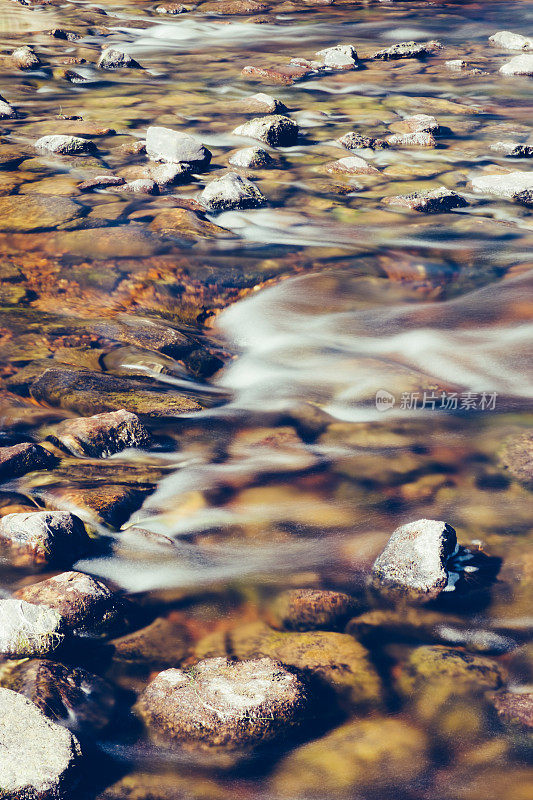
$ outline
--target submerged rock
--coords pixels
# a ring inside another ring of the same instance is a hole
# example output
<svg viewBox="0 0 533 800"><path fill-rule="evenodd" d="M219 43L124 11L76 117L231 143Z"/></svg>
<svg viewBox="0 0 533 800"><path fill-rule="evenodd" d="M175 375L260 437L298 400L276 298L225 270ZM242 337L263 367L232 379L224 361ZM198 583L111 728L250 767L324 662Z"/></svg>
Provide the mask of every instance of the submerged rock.
<svg viewBox="0 0 533 800"><path fill-rule="evenodd" d="M491 145L491 150L502 153L504 155L516 158L529 158L533 157L533 145L522 144L514 141L500 141Z"/></svg>
<svg viewBox="0 0 533 800"><path fill-rule="evenodd" d="M362 136L352 131L351 131L336 140L348 149L385 149L389 147L389 144L383 139Z"/></svg>
<svg viewBox="0 0 533 800"><path fill-rule="evenodd" d="M393 129L401 133L408 133L429 132L434 133L438 132L440 125L434 116L425 114L416 114L406 117L395 124Z"/></svg>
<svg viewBox="0 0 533 800"><path fill-rule="evenodd" d="M112 175L104 175L100 176L96 176L80 183L77 188L81 191L86 192L98 189L119 186L123 185L125 183L124 178Z"/></svg>
<svg viewBox="0 0 533 800"><path fill-rule="evenodd" d="M48 719L36 705L21 695L8 689L0 688L0 717L2 721L0 728L0 784L4 800L61 800L76 782L76 772L79 766L81 750L78 740L65 728Z"/></svg>
<svg viewBox="0 0 533 800"><path fill-rule="evenodd" d="M23 232L45 230L55 228L80 216L84 213L84 208L80 205L67 197L39 195L24 195L23 197L19 196L0 197L0 231L18 231Z"/></svg>
<svg viewBox="0 0 533 800"><path fill-rule="evenodd" d="M165 618L158 618L145 627L115 639L110 642L114 649L114 658L119 661L138 662L166 667L179 665L189 652L190 636L183 626L175 623Z"/></svg>
<svg viewBox="0 0 533 800"><path fill-rule="evenodd" d="M512 477L522 483L529 488L533 488L533 433L530 431L525 431L520 433L512 435L506 439L500 453L500 462L504 468L509 472Z"/></svg>
<svg viewBox="0 0 533 800"><path fill-rule="evenodd" d="M0 666L0 686L12 690L25 697L33 703L48 717L56 721L60 721L67 727L95 732L103 729L109 722L115 709L115 696L112 687L101 678L77 667L68 667L54 661L43 659L32 659L21 661L8 661Z"/></svg>
<svg viewBox="0 0 533 800"><path fill-rule="evenodd" d="M529 76L533 75L533 54L525 54L513 57L510 61L502 66L499 71L503 74L512 76L516 75L521 76L519 75Z"/></svg>
<svg viewBox="0 0 533 800"><path fill-rule="evenodd" d="M497 693L492 699L493 704L501 720L506 724L515 728L524 729L533 732L533 691L527 690L532 688L530 686L512 691L505 691Z"/></svg>
<svg viewBox="0 0 533 800"><path fill-rule="evenodd" d="M460 195L444 187L440 187L428 192L417 192L407 195L384 198L383 202L389 205L405 207L416 211L428 213L444 213L454 209L467 206L468 202Z"/></svg>
<svg viewBox="0 0 533 800"><path fill-rule="evenodd" d="M31 604L19 599L1 599L0 604L0 654L5 656L18 657L24 657L48 654L56 649L62 642L64 638L62 617L58 612L45 606L39 606Z"/></svg>
<svg viewBox="0 0 533 800"><path fill-rule="evenodd" d="M354 46L350 44L339 45L318 51L315 55L321 58L325 66L337 69L352 69L358 62L358 57L357 52Z"/></svg>
<svg viewBox="0 0 533 800"><path fill-rule="evenodd" d="M372 570L372 585L386 598L394 601L403 600L423 602L435 599L446 586L448 582L447 561L454 551L457 544L456 532L451 526L442 521L422 519L401 526L395 530L382 553L375 561Z"/></svg>
<svg viewBox="0 0 533 800"><path fill-rule="evenodd" d="M133 511L137 510L141 506L146 495L153 488L149 486L133 486L109 483L97 483L96 487L88 487L85 482L78 486L74 484L70 486L35 490L38 495L45 503L49 507L73 512L88 524L94 526L105 524L118 529L129 517Z"/></svg>
<svg viewBox="0 0 533 800"><path fill-rule="evenodd" d="M287 117L282 115L270 115L268 116L255 118L239 126L233 130L234 134L241 136L249 137L263 141L271 146L291 146L297 143L299 130L298 126L294 121Z"/></svg>
<svg viewBox="0 0 533 800"><path fill-rule="evenodd" d="M137 711L156 740L163 744L179 743L190 749L211 750L245 751L270 742L286 734L300 721L307 706L307 695L305 687L297 676L269 658L233 662L225 658L214 658L200 662L188 670L170 669L162 672L150 683L137 702Z"/></svg>
<svg viewBox="0 0 533 800"><path fill-rule="evenodd" d="M533 50L533 38L524 36L519 34L508 31L500 31L489 37L489 42L503 49L512 50Z"/></svg>
<svg viewBox="0 0 533 800"><path fill-rule="evenodd" d="M323 168L326 172L330 173L356 175L367 174L379 174L379 170L364 159L356 156L348 156L332 162L325 164Z"/></svg>
<svg viewBox="0 0 533 800"><path fill-rule="evenodd" d="M40 445L32 443L23 443L5 447L0 447L0 481L8 480L19 477L29 472L36 470L48 469L55 465L58 461L57 457L45 448Z"/></svg>
<svg viewBox="0 0 533 800"><path fill-rule="evenodd" d="M267 168L275 164L274 160L266 150L258 147L251 147L239 150L233 153L228 160L231 165L244 168L255 169Z"/></svg>
<svg viewBox="0 0 533 800"><path fill-rule="evenodd" d="M23 46L14 50L11 55L11 60L18 69L25 70L37 69L41 66L41 62L39 58L31 48L27 46Z"/></svg>
<svg viewBox="0 0 533 800"><path fill-rule="evenodd" d="M340 592L315 589L292 589L281 593L272 603L269 610L269 621L274 627L287 630L306 631L318 629L329 629L333 630L341 628L357 608L357 601L348 595Z"/></svg>
<svg viewBox="0 0 533 800"><path fill-rule="evenodd" d="M85 635L99 635L123 626L124 605L120 598L103 583L83 573L70 571L22 588L15 592L15 597L30 603L54 609L60 614L67 630Z"/></svg>
<svg viewBox="0 0 533 800"><path fill-rule="evenodd" d="M402 134L395 134L388 137L387 141L389 145L395 145L407 147L436 147L436 141L434 136L430 132L424 131L416 132Z"/></svg>
<svg viewBox="0 0 533 800"><path fill-rule="evenodd" d="M36 569L42 569L52 565L70 565L87 552L90 540L83 524L79 518L70 513L62 511L36 511L25 513L12 513L5 516L0 520L0 547L7 555L11 564L18 567L30 567Z"/></svg>
<svg viewBox="0 0 533 800"><path fill-rule="evenodd" d="M485 194L495 195L501 198L517 200L524 203L529 204L533 203L533 171L527 172L517 171L509 173L492 175L483 175L472 179L471 184L474 191Z"/></svg>
<svg viewBox="0 0 533 800"><path fill-rule="evenodd" d="M205 168L210 164L211 154L198 140L186 133L159 126L152 126L147 129L146 140L146 151L149 157L154 160L175 163L188 163L192 168L199 169Z"/></svg>
<svg viewBox="0 0 533 800"><path fill-rule="evenodd" d="M484 656L475 655L443 646L428 646L416 647L402 666L396 685L402 694L410 695L419 691L431 691L431 684L445 686L459 693L463 688L497 689L502 685L505 673L498 663Z"/></svg>
<svg viewBox="0 0 533 800"><path fill-rule="evenodd" d="M207 184L200 196L200 202L208 209L214 211L233 209L246 209L260 207L266 203L266 199L254 183L231 171Z"/></svg>
<svg viewBox="0 0 533 800"><path fill-rule="evenodd" d="M99 414L87 418L67 419L55 426L46 437L55 444L63 447L75 455L84 455L98 458L107 457L130 447L143 447L148 445L151 439L150 435L137 416L122 409L117 411Z"/></svg>
<svg viewBox="0 0 533 800"><path fill-rule="evenodd" d="M428 766L427 744L424 734L410 723L398 718L375 717L377 718L351 721L319 739L299 747L282 760L275 772L273 782L275 796L307 798L354 797L364 793L388 788L397 791L399 787L412 783L419 776L423 775Z"/></svg>
<svg viewBox="0 0 533 800"><path fill-rule="evenodd" d="M125 68L143 69L140 64L128 54L113 48L109 48L103 51L97 63L97 68L105 70L113 70Z"/></svg>
<svg viewBox="0 0 533 800"><path fill-rule="evenodd" d="M294 82L306 76L312 71L310 67L292 64L275 67L264 67L256 65L248 65L243 68L241 72L241 78L246 79L253 80L269 84L290 86L295 83Z"/></svg>
<svg viewBox="0 0 533 800"><path fill-rule="evenodd" d="M402 58L422 58L427 56L436 54L442 48L442 44L434 40L426 42L419 42L411 41L398 43L373 54L373 59L394 60Z"/></svg>
<svg viewBox="0 0 533 800"><path fill-rule="evenodd" d="M35 143L35 147L40 150L44 150L65 155L76 155L96 152L96 147L93 141L79 137L59 134L40 137Z"/></svg>
<svg viewBox="0 0 533 800"><path fill-rule="evenodd" d="M246 97L238 101L240 109L244 112L270 114L283 114L287 109L285 105L279 100L265 93L256 93L256 94Z"/></svg>
<svg viewBox="0 0 533 800"><path fill-rule="evenodd" d="M154 180L140 178L126 183L121 187L121 191L128 192L134 194L140 194L159 195L159 186Z"/></svg>

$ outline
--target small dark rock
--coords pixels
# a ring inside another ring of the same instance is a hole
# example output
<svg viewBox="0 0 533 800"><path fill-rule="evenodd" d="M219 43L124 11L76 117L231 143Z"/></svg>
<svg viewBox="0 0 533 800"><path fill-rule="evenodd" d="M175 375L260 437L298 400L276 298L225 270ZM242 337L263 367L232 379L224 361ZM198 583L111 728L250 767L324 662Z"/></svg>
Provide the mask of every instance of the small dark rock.
<svg viewBox="0 0 533 800"><path fill-rule="evenodd" d="M429 192L417 192L409 195L384 198L384 202L389 205L398 206L411 209L416 211L428 213L444 213L456 208L460 208L468 206L468 202L460 195L444 187L440 187Z"/></svg>
<svg viewBox="0 0 533 800"><path fill-rule="evenodd" d="M200 197L202 204L211 211L220 211L232 209L246 209L260 207L266 203L266 199L254 183L233 172L229 172L207 184Z"/></svg>
<svg viewBox="0 0 533 800"><path fill-rule="evenodd" d="M244 136L263 141L271 146L291 146L297 143L299 130L298 126L294 121L287 117L282 115L270 115L268 116L255 118L234 129L233 133L240 136Z"/></svg>
<svg viewBox="0 0 533 800"><path fill-rule="evenodd" d="M23 475L34 470L48 469L55 465L58 461L57 457L40 445L31 443L23 443L5 447L0 447L0 481L9 480Z"/></svg>
<svg viewBox="0 0 533 800"><path fill-rule="evenodd" d="M394 60L404 58L422 58L430 55L434 55L438 50L442 49L442 44L437 41L434 40L422 43L411 41L399 43L387 48L374 53L373 59Z"/></svg>
<svg viewBox="0 0 533 800"><path fill-rule="evenodd" d="M123 178L118 176L110 176L104 175L102 176L97 176L82 182L78 186L78 190L85 192L91 191L97 189L109 187L120 186L124 184L125 182Z"/></svg>
<svg viewBox="0 0 533 800"><path fill-rule="evenodd" d="M386 141L382 139L362 136L352 131L336 140L348 149L354 150L367 148L372 150L381 149L385 149L389 147L389 145Z"/></svg>
<svg viewBox="0 0 533 800"><path fill-rule="evenodd" d="M125 68L129 68L142 69L141 65L128 54L112 48L108 48L102 53L97 63L97 68L105 70L113 70Z"/></svg>

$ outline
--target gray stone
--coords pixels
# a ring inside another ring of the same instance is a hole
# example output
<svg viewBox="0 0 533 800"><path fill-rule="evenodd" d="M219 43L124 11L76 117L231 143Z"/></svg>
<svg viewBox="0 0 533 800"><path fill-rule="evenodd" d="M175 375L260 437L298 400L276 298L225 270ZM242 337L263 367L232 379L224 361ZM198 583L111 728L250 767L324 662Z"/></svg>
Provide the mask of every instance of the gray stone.
<svg viewBox="0 0 533 800"><path fill-rule="evenodd" d="M145 177L150 180L155 182L160 188L162 188L187 179L192 174L192 168L190 164L182 162L178 163L161 162L159 163L153 163L148 165L145 170Z"/></svg>
<svg viewBox="0 0 533 800"><path fill-rule="evenodd" d="M424 131L418 131L420 132L415 132L400 134L395 134L388 137L387 141L390 145L394 145L406 147L426 147L431 148L436 147L436 141L434 136L430 132Z"/></svg>
<svg viewBox="0 0 533 800"><path fill-rule="evenodd" d="M90 540L83 524L79 518L66 511L17 512L9 514L0 519L0 547L7 552L7 556L13 565L40 569L57 564L70 565L88 550Z"/></svg>
<svg viewBox="0 0 533 800"><path fill-rule="evenodd" d="M211 158L211 153L198 140L186 133L159 126L152 126L147 129L146 140L146 151L149 157L154 160L175 163L186 163L197 169L202 169L209 165Z"/></svg>
<svg viewBox="0 0 533 800"><path fill-rule="evenodd" d="M64 155L76 155L96 152L96 145L90 140L79 137L59 134L40 137L35 143L35 147L40 150L44 150Z"/></svg>
<svg viewBox="0 0 533 800"><path fill-rule="evenodd" d="M300 721L307 704L306 690L299 678L276 661L269 658L263 658L233 662L225 658L213 658L201 661L189 670L170 669L160 673L148 686L137 703L137 710L156 740L169 744L178 742L191 749L210 750L214 748L229 750L247 750L276 739Z"/></svg>
<svg viewBox="0 0 533 800"><path fill-rule="evenodd" d="M294 121L287 117L282 115L272 115L268 116L255 118L234 129L233 133L237 135L257 139L266 143L272 146L291 146L297 143L299 130L298 126Z"/></svg>
<svg viewBox="0 0 533 800"><path fill-rule="evenodd" d="M278 99L265 93L257 93L242 99L239 103L242 111L269 114L282 114L287 111L286 106Z"/></svg>
<svg viewBox="0 0 533 800"><path fill-rule="evenodd" d="M485 175L473 178L471 184L474 191L483 194L494 195L501 198L517 200L527 203L533 202L533 171L526 172L518 171L510 173L491 175Z"/></svg>
<svg viewBox="0 0 533 800"><path fill-rule="evenodd" d="M420 212L429 213L444 213L456 208L467 207L468 203L463 197L443 186L428 192L418 192L403 196L397 196L384 198L384 202L389 205L404 207Z"/></svg>
<svg viewBox="0 0 533 800"><path fill-rule="evenodd" d="M40 445L31 443L23 443L5 447L0 447L0 480L7 480L19 477L31 471L49 468L57 463L57 457Z"/></svg>
<svg viewBox="0 0 533 800"><path fill-rule="evenodd" d="M517 158L529 158L533 157L533 145L529 145L511 141L500 141L491 145L491 150L502 153L505 156Z"/></svg>
<svg viewBox="0 0 533 800"><path fill-rule="evenodd" d="M524 36L520 34L509 32L511 31L500 31L489 37L489 42L503 49L512 50L533 50L533 38Z"/></svg>
<svg viewBox="0 0 533 800"><path fill-rule="evenodd" d="M256 185L247 179L233 172L229 172L206 185L200 197L200 201L208 210L219 211L233 209L246 209L260 207L266 203L266 199Z"/></svg>
<svg viewBox="0 0 533 800"><path fill-rule="evenodd" d="M413 41L398 43L373 54L373 59L394 60L404 58L422 58L429 55L434 55L438 50L442 49L442 44L434 40L421 43Z"/></svg>
<svg viewBox="0 0 533 800"><path fill-rule="evenodd" d="M104 50L97 63L97 68L105 70L114 70L124 68L141 68L141 65L128 54L113 48L109 48Z"/></svg>
<svg viewBox="0 0 533 800"><path fill-rule="evenodd" d="M389 147L389 144L384 140L379 138L367 137L358 134L352 131L351 131L336 140L345 147L351 150L364 149L368 148L373 150L378 149L385 149Z"/></svg>
<svg viewBox="0 0 533 800"><path fill-rule="evenodd" d="M257 169L268 167L274 165L274 160L266 150L258 147L251 147L239 150L233 153L228 160L231 165L244 168Z"/></svg>
<svg viewBox="0 0 533 800"><path fill-rule="evenodd" d="M511 76L518 75L529 76L533 75L533 54L525 54L516 56L509 62L503 65L500 69L500 73Z"/></svg>
<svg viewBox="0 0 533 800"><path fill-rule="evenodd" d="M48 654L56 649L62 642L64 638L62 617L56 610L43 606L31 604L19 599L2 599L0 603L0 654L7 656L25 657Z"/></svg>
<svg viewBox="0 0 533 800"><path fill-rule="evenodd" d="M339 45L318 51L315 55L322 59L324 66L331 67L337 69L351 69L358 63L358 56L355 47L349 43L345 45Z"/></svg>
<svg viewBox="0 0 533 800"><path fill-rule="evenodd" d="M76 455L83 455L99 458L104 458L130 447L140 447L148 445L150 441L149 433L136 415L123 409L116 411L99 414L89 417L65 420L54 427L46 438Z"/></svg>
<svg viewBox="0 0 533 800"><path fill-rule="evenodd" d="M35 704L21 695L8 689L0 688L0 716L2 723L0 730L0 782L3 800L61 800L76 781L76 773L81 757L81 748L77 739L70 731L47 718Z"/></svg>
<svg viewBox="0 0 533 800"><path fill-rule="evenodd" d="M435 599L446 586L448 581L447 561L456 548L457 543L456 532L451 526L442 521L423 519L400 526L394 531L385 548L372 567L372 585L389 600L405 600L417 602L424 602Z"/></svg>
<svg viewBox="0 0 533 800"><path fill-rule="evenodd" d="M27 46L23 46L14 50L11 55L11 58L17 68L23 70L30 69L37 69L41 65L41 61L31 48Z"/></svg>

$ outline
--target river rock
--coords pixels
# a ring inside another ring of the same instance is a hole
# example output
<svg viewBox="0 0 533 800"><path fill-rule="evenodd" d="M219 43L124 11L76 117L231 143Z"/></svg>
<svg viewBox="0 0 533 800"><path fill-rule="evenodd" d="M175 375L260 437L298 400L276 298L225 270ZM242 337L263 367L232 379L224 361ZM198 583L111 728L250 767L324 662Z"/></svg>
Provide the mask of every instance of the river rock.
<svg viewBox="0 0 533 800"><path fill-rule="evenodd" d="M184 394L174 391L163 391L160 387L103 373L56 368L47 370L31 385L30 393L36 400L55 406L60 405L82 415L89 415L107 411L126 410L148 417L174 416L184 413L201 410L201 406L197 401Z"/></svg>
<svg viewBox="0 0 533 800"><path fill-rule="evenodd" d="M189 8L182 4L173 2L168 3L164 3L159 5L155 7L155 12L161 14L167 14L174 15L188 12Z"/></svg>
<svg viewBox="0 0 533 800"><path fill-rule="evenodd" d="M299 747L282 760L275 772L273 781L274 797L305 798L358 797L364 794L391 789L392 795L387 791L379 796L402 796L398 788L412 783L428 769L427 743L424 734L410 723L399 718L376 717L351 721L321 738Z"/></svg>
<svg viewBox="0 0 533 800"><path fill-rule="evenodd" d="M406 147L427 147L431 148L436 147L436 141L432 133L424 131L401 134L394 134L388 137L387 141L389 145L394 145Z"/></svg>
<svg viewBox="0 0 533 800"><path fill-rule="evenodd" d="M34 470L48 469L55 465L58 461L57 457L40 445L31 443L23 443L5 447L0 447L0 481L9 480L23 475Z"/></svg>
<svg viewBox="0 0 533 800"><path fill-rule="evenodd" d="M350 709L380 706L382 689L380 680L366 649L349 635L330 631L282 632L273 630L263 623L251 623L225 632L208 635L196 645L195 653L198 658L232 655L242 659L266 656L298 670L332 694L341 706Z"/></svg>
<svg viewBox="0 0 533 800"><path fill-rule="evenodd" d="M529 731L533 731L533 692L529 686L524 688L519 688L514 691L505 691L495 694L492 699L493 704L500 718L504 723L513 727L525 729Z"/></svg>
<svg viewBox="0 0 533 800"><path fill-rule="evenodd" d="M119 597L101 582L84 573L69 571L37 583L25 586L14 593L15 597L30 603L51 608L58 612L63 619L65 628L70 631L82 634L98 635L119 628L124 614L124 605Z"/></svg>
<svg viewBox="0 0 533 800"><path fill-rule="evenodd" d="M187 180L191 175L193 168L191 164L184 162L176 163L164 162L152 163L143 169L143 177L156 183L159 188L163 188L176 183Z"/></svg>
<svg viewBox="0 0 533 800"><path fill-rule="evenodd" d="M524 36L520 34L509 32L511 31L500 31L489 37L489 42L503 49L512 50L533 50L533 38Z"/></svg>
<svg viewBox="0 0 533 800"><path fill-rule="evenodd" d="M147 626L110 641L110 645L114 648L114 658L119 661L138 662L165 667L178 666L189 653L190 643L190 635L184 626L165 618L158 618Z"/></svg>
<svg viewBox="0 0 533 800"><path fill-rule="evenodd" d="M78 517L91 526L95 527L104 524L117 529L128 520L131 514L141 506L147 494L154 489L152 485L131 485L104 483L100 481L96 483L96 487L88 486L83 482L79 485L61 486L36 490L36 494L49 508L63 510L75 513Z"/></svg>
<svg viewBox="0 0 533 800"><path fill-rule="evenodd" d="M209 750L214 748L231 751L247 751L286 735L301 719L308 703L306 689L298 677L270 658L264 658L234 662L222 657L201 661L188 670L170 669L159 674L148 686L138 700L137 711L157 741L166 744L179 743L190 749Z"/></svg>
<svg viewBox="0 0 533 800"><path fill-rule="evenodd" d="M298 126L294 121L287 117L282 115L270 115L268 116L255 118L239 126L232 131L235 135L248 137L262 141L272 146L291 146L297 143L299 130Z"/></svg>
<svg viewBox="0 0 533 800"><path fill-rule="evenodd" d="M0 730L0 784L4 800L61 800L76 782L76 774L81 758L81 748L77 739L65 728L48 719L36 705L21 695L8 689L0 688L0 716L2 723Z"/></svg>
<svg viewBox="0 0 533 800"><path fill-rule="evenodd" d="M258 147L251 147L235 151L228 159L229 163L234 166L251 169L258 169L270 167L275 163L274 160L266 150Z"/></svg>
<svg viewBox="0 0 533 800"><path fill-rule="evenodd" d="M137 416L122 409L117 411L99 414L87 418L67 419L55 426L47 438L56 444L65 448L70 452L76 455L85 455L97 458L104 458L131 447L140 447L147 446L150 441L150 435Z"/></svg>
<svg viewBox="0 0 533 800"><path fill-rule="evenodd" d="M533 488L533 432L529 431L525 431L510 436L505 441L499 455L500 462L504 469L508 471L511 476L529 488Z"/></svg>
<svg viewBox="0 0 533 800"><path fill-rule="evenodd" d="M59 134L40 137L35 143L35 147L40 150L44 150L64 155L76 155L96 152L96 147L93 141L79 137Z"/></svg>
<svg viewBox="0 0 533 800"><path fill-rule="evenodd" d="M430 132L435 134L439 129L439 124L435 117L427 114L416 114L404 118L399 122L395 123L393 130L403 133Z"/></svg>
<svg viewBox="0 0 533 800"><path fill-rule="evenodd" d="M80 519L70 513L61 511L25 512L7 514L0 521L0 548L6 552L11 563L15 566L42 569L52 565L70 565L86 552L90 544L90 540L83 524Z"/></svg>
<svg viewBox="0 0 533 800"><path fill-rule="evenodd" d="M337 69L351 69L358 63L358 56L355 47L349 43L345 45L339 45L321 50L316 53L317 57L321 58L324 65L325 66Z"/></svg>
<svg viewBox="0 0 533 800"><path fill-rule="evenodd" d="M457 542L456 532L451 526L442 521L422 519L401 526L394 531L383 551L374 563L372 570L372 584L382 595L391 600L405 600L424 602L435 599L446 586L448 581L446 562L456 548Z"/></svg>
<svg viewBox="0 0 533 800"><path fill-rule="evenodd" d="M380 149L385 149L389 147L389 144L383 139L363 136L351 131L336 140L345 147L351 150L364 149L368 148L373 150Z"/></svg>
<svg viewBox="0 0 533 800"><path fill-rule="evenodd" d="M399 43L374 53L373 59L392 60L404 58L422 58L427 56L436 54L442 48L442 44L434 40L426 42L419 42L411 41Z"/></svg>
<svg viewBox="0 0 533 800"><path fill-rule="evenodd" d="M428 192L417 192L407 195L384 198L383 202L389 205L398 206L411 209L419 212L430 213L445 213L453 209L467 206L468 202L461 196L445 187L440 187Z"/></svg>
<svg viewBox="0 0 533 800"><path fill-rule="evenodd" d="M53 609L43 606L37 606L18 599L1 599L0 604L0 654L6 656L24 657L48 654L56 649L64 640L63 621L60 614Z"/></svg>
<svg viewBox="0 0 533 800"><path fill-rule="evenodd" d="M84 213L84 208L80 205L67 197L40 195L24 195L24 197L16 196L0 197L0 231L17 231L24 232L50 229L79 217Z"/></svg>
<svg viewBox="0 0 533 800"><path fill-rule="evenodd" d="M146 140L146 151L149 157L154 160L175 163L185 163L196 169L204 169L210 164L211 154L198 140L186 133L159 126L152 126L147 129Z"/></svg>
<svg viewBox="0 0 533 800"><path fill-rule="evenodd" d="M3 662L0 666L0 686L12 690L25 697L33 703L48 717L56 721L60 721L66 726L93 732L101 730L109 723L115 709L115 696L112 687L103 679L81 668L69 667L47 659L32 659Z"/></svg>
<svg viewBox="0 0 533 800"><path fill-rule="evenodd" d="M342 628L349 618L357 608L357 602L350 596L341 592L316 589L290 589L278 595L271 605L269 611L269 621L274 627L287 630L306 631L318 629L334 630Z"/></svg>
<svg viewBox="0 0 533 800"><path fill-rule="evenodd" d="M18 69L27 70L38 69L41 63L39 58L29 46L24 46L14 50L11 55L11 60Z"/></svg>
<svg viewBox="0 0 533 800"><path fill-rule="evenodd" d="M185 208L170 208L158 212L149 224L150 230L158 231L165 235L173 236L190 241L197 241L201 239L226 238L234 238L234 234L226 229L216 225L199 214ZM186 366L190 369L190 358Z"/></svg>
<svg viewBox="0 0 533 800"><path fill-rule="evenodd" d="M6 100L0 96L0 119L12 119L17 118L18 115L16 110Z"/></svg>
<svg viewBox="0 0 533 800"><path fill-rule="evenodd" d="M239 109L244 112L268 114L283 114L287 109L285 105L279 100L265 93L256 93L256 94L246 97L238 101Z"/></svg>
<svg viewBox="0 0 533 800"><path fill-rule="evenodd" d="M397 687L401 694L408 696L417 692L431 692L431 686L441 685L458 692L471 687L484 690L500 688L505 676L505 671L497 662L484 656L470 654L463 651L447 647L434 645L419 646L411 652L398 674Z"/></svg>
<svg viewBox="0 0 533 800"><path fill-rule="evenodd" d="M533 75L533 54L522 54L514 57L507 63L500 67L500 73L512 76L516 75L521 76L529 76Z"/></svg>
<svg viewBox="0 0 533 800"><path fill-rule="evenodd" d="M518 171L509 173L492 175L483 175L472 179L471 184L474 191L485 194L495 195L501 198L516 200L528 204L533 203L533 171L525 172Z"/></svg>
<svg viewBox="0 0 533 800"><path fill-rule="evenodd" d="M259 207L265 205L266 199L256 185L249 180L233 172L229 172L207 184L200 196L200 202L211 211L219 211L233 209L246 209Z"/></svg>
<svg viewBox="0 0 533 800"><path fill-rule="evenodd" d="M533 145L529 145L511 141L501 141L494 143L490 146L491 150L501 153L506 156L517 158L529 158L533 157Z"/></svg>
<svg viewBox="0 0 533 800"><path fill-rule="evenodd" d="M154 181L149 179L141 178L126 183L121 187L121 191L125 191L134 194L140 194L159 195L159 185Z"/></svg>
<svg viewBox="0 0 533 800"><path fill-rule="evenodd" d="M311 67L291 63L291 64L274 67L265 67L257 65L248 65L243 68L241 72L241 77L245 79L257 81L269 84L282 85L288 86L305 77L312 72Z"/></svg>
<svg viewBox="0 0 533 800"><path fill-rule="evenodd" d="M332 162L325 164L323 168L328 173L353 175L372 174L379 174L379 170L364 159L357 156L348 156Z"/></svg>
<svg viewBox="0 0 533 800"><path fill-rule="evenodd" d="M134 68L138 69L142 68L141 65L128 54L120 51L114 48L109 48L103 51L97 63L97 68L104 70L113 70L125 68Z"/></svg>
<svg viewBox="0 0 533 800"><path fill-rule="evenodd" d="M78 189L83 192L93 191L94 190L104 188L120 186L126 182L123 177L111 175L102 175L89 179L78 184Z"/></svg>

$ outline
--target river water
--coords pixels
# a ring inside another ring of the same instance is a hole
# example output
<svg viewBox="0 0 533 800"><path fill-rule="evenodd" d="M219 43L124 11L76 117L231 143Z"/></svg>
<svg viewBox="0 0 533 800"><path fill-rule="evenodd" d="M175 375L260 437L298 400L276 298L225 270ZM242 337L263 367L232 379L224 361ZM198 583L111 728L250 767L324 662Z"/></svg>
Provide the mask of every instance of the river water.
<svg viewBox="0 0 533 800"><path fill-rule="evenodd" d="M178 15L160 14L141 0L26 4L0 2L1 95L19 111L18 119L1 120L0 329L2 445L41 440L58 420L112 409L102 395L85 393L87 371L118 378L125 407L140 414L153 435L153 446L99 459L64 457L57 468L10 481L0 490L0 514L43 507L72 510L87 523L99 546L73 567L108 581L140 607L144 624L162 618L183 633L189 662L202 639L268 617L269 602L285 588L319 588L354 593L365 611L365 580L373 561L396 526L423 517L446 521L457 530L459 543L500 565L432 610L456 632L448 641L468 653L472 631L497 634L513 641L505 652L488 653L508 672L507 685L523 693L533 681L531 637L531 493L500 460L505 440L530 430L533 381L531 372L533 228L527 205L475 193L469 181L481 175L533 169L531 159L508 158L489 147L502 139L533 145L531 78L498 73L515 53L490 45L487 37L500 30L533 35L533 2L285 2L231 14L230 3L205 3ZM427 738L428 766L404 780L380 782L375 763L368 779L324 782L323 796L458 800L526 800L533 784L530 738L503 727L475 688L461 696L464 705L407 701L396 680L414 644L398 620L371 648L385 688L378 715L416 724ZM271 778L291 748L227 772L151 746L128 714L135 695L171 659L162 640L161 655L128 660L91 653L77 657L118 692L122 716L90 742L98 768L87 782L88 798L150 798L309 797L309 786L286 769L274 785ZM204 184L227 169L229 152L255 143L231 132L254 115L244 110L244 99L258 91L277 97L301 128L298 145L271 149L273 168L245 171L268 199L265 208L205 214L197 202ZM153 196L119 190L80 192L79 182L108 172L131 181L143 176L147 157L134 149L152 123L189 132L213 152L211 170ZM441 128L436 148L358 150L380 172L356 177L324 172L324 164L352 154L335 140L350 130L385 139L408 114L434 114ZM324 72L287 86L251 82L240 75L246 65L277 67L340 43L354 43L365 68ZM459 192L470 204L451 213L425 214L384 204L382 198L443 186ZM34 141L53 132L89 136L97 148L93 156L62 156L34 151ZM429 59L369 60L374 52L397 42L439 40L445 48ZM184 413L140 408L137 393L148 386L170 402L183 397L200 405ZM118 47L144 67L105 73L94 65L102 47ZM51 368L76 377L76 391L36 392L32 387ZM7 58L16 45L32 45L42 64L21 71ZM2 566L3 595L36 578ZM60 28L78 35L70 40L45 33ZM455 58L468 63L458 71L444 65ZM423 643L446 643L432 632ZM352 774L341 758L335 771ZM324 731L328 713L317 711Z"/></svg>

